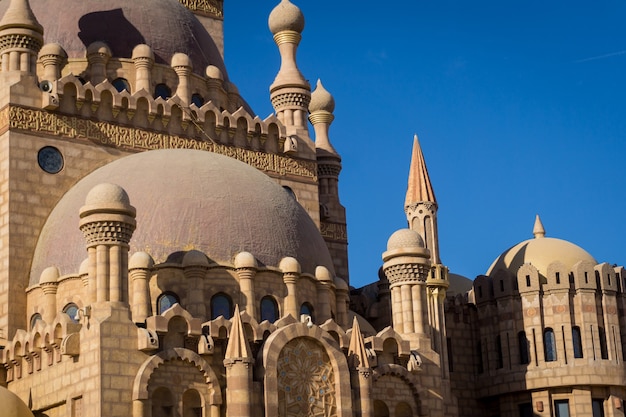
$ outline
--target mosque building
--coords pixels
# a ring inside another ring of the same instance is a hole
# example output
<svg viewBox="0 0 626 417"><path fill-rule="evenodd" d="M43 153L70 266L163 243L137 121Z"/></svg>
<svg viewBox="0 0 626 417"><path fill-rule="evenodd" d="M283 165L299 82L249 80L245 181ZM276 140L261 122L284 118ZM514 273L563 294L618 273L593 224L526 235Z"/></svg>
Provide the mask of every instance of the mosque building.
<svg viewBox="0 0 626 417"><path fill-rule="evenodd" d="M623 267L597 262L588 252L569 242L549 237L537 217L533 237L501 253L486 274L472 280L450 273L441 260L438 241L437 202L417 137L414 141L405 206L408 227L391 234L382 257L378 281L359 289L349 286L346 215L338 190L342 159L330 141L335 100L319 81L313 89L298 67L296 57L304 26L303 13L288 0L281 0L269 16L269 28L280 54L280 69L268 91L275 113L264 119L257 116L230 79L224 63L223 0L1 0L0 15L0 417L236 417L259 416L372 417L447 416L623 417L626 394L625 339L626 274Z"/></svg>

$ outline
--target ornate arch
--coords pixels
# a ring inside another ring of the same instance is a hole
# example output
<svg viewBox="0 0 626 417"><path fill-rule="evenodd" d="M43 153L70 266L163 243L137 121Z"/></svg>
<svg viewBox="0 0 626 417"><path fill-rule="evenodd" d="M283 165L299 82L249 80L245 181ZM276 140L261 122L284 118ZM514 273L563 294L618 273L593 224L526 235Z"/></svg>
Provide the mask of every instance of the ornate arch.
<svg viewBox="0 0 626 417"><path fill-rule="evenodd" d="M285 347L290 344L301 342L320 348L327 357L334 380L333 386L337 417L352 417L351 409L352 405L350 384L342 383L341 378L350 378L350 371L345 357L330 334L317 326L309 328L306 324L296 323L279 329L270 335L264 345L262 356L265 373L264 379L266 416L279 416L279 372L281 355Z"/></svg>
<svg viewBox="0 0 626 417"><path fill-rule="evenodd" d="M196 353L190 350L182 348L173 348L161 352L148 358L139 369L133 384L132 400L149 400L148 383L152 375L159 366L168 361L179 359L191 363L203 374L205 382L209 386L210 392L209 404L221 404L222 400L221 390L214 371L206 361Z"/></svg>

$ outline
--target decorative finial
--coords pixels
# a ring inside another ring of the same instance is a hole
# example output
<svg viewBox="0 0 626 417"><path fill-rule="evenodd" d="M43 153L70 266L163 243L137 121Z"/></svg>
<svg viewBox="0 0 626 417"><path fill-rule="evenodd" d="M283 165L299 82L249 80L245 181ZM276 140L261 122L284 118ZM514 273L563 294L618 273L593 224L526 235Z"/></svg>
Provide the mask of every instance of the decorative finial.
<svg viewBox="0 0 626 417"><path fill-rule="evenodd" d="M535 238L541 238L545 237L545 230L540 218L538 214L537 213L534 225L533 232Z"/></svg>

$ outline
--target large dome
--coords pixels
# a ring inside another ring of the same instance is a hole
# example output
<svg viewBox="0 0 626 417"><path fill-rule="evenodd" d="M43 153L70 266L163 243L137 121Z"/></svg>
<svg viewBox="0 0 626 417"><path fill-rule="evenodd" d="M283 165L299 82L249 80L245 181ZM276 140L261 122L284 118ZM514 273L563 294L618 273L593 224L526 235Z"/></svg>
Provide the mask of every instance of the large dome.
<svg viewBox="0 0 626 417"><path fill-rule="evenodd" d="M559 239L547 237L537 237L522 242L512 247L501 254L492 264L487 273L488 276L500 269L509 270L515 277L519 268L526 263L530 263L545 277L550 264L556 261L561 262L564 266L570 270L578 262L582 260L590 261L597 265L596 260L586 251L580 247L570 242Z"/></svg>
<svg viewBox="0 0 626 417"><path fill-rule="evenodd" d="M28 408L26 404L16 395L0 385L0 405L2 408L2 416L7 417L33 417L32 412Z"/></svg>
<svg viewBox="0 0 626 417"><path fill-rule="evenodd" d="M226 71L222 57L214 41L193 13L180 4L178 0L30 0L31 7L38 21L44 28L44 43L59 43L66 51L69 58L84 58L87 46L96 41L103 41L110 47L114 57L131 58L133 48L139 44L147 44L153 49L156 63L169 64L173 55L178 52L187 54L191 58L195 73L203 74L208 65L213 65L219 68L227 80ZM10 0L0 1L0 17L7 10Z"/></svg>
<svg viewBox="0 0 626 417"><path fill-rule="evenodd" d="M181 262L182 251L194 249L204 252L215 262L232 262L237 252L246 251L252 253L261 265L278 266L282 257L291 256L299 261L303 272L314 274L316 266L324 266L334 272L332 261L325 243L318 229L308 214L292 196L272 179L257 169L232 158L204 151L171 149L143 152L122 158L98 169L81 180L63 196L46 221L38 241L31 270L30 285L37 284L42 270L52 265L57 266L62 274L78 272L80 264L86 257L86 243L79 229L79 210L90 190L99 183L115 183L124 188L137 212L137 227L130 242L131 252L144 251L150 253L157 263L166 261Z"/></svg>

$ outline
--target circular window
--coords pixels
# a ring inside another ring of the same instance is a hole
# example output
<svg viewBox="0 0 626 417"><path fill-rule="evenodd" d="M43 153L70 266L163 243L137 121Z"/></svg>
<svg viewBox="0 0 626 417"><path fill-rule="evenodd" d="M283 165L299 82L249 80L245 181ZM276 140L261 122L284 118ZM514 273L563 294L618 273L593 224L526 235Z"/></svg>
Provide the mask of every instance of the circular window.
<svg viewBox="0 0 626 417"><path fill-rule="evenodd" d="M60 151L56 148L51 146L45 146L39 150L38 155L38 163L41 169L48 173L55 174L61 171L64 165L64 161L63 156Z"/></svg>

